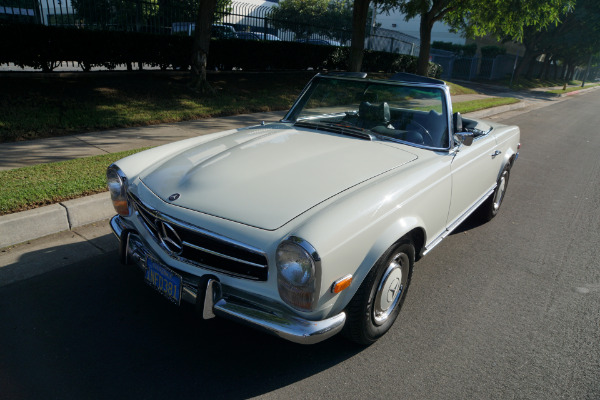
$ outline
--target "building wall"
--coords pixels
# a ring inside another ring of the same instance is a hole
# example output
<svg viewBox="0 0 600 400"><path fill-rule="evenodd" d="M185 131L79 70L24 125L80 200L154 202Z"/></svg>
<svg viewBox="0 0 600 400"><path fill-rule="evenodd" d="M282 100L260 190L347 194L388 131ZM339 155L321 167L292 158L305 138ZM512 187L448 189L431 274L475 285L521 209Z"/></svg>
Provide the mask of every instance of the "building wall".
<svg viewBox="0 0 600 400"><path fill-rule="evenodd" d="M414 18L408 21L405 21L405 15L396 11L397 12L392 12L388 15L384 12L379 12L375 18L375 23L380 24L382 28L394 30L419 38L420 38L420 31L419 27L420 23L420 17ZM443 22L436 22L433 27L432 32L432 42L435 41L451 42L457 44L465 44L466 39L459 34L453 33L450 32L450 28Z"/></svg>
<svg viewBox="0 0 600 400"><path fill-rule="evenodd" d="M523 56L525 51L524 47L522 44L510 41L503 43L499 42L495 37L491 36L485 36L480 38L472 39L468 39L467 44L475 43L478 47L478 52L481 47L494 45L506 48L507 54Z"/></svg>

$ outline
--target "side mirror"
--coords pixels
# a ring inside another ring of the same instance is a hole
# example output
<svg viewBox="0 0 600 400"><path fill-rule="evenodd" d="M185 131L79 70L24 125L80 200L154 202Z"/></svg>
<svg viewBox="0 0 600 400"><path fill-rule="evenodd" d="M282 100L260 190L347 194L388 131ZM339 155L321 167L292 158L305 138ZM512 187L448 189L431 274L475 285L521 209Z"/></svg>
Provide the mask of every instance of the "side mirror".
<svg viewBox="0 0 600 400"><path fill-rule="evenodd" d="M464 131L461 113L457 112L453 114L453 122L454 134L457 139L460 143L462 145L468 146L472 145L474 138L473 134L469 132L464 132Z"/></svg>
<svg viewBox="0 0 600 400"><path fill-rule="evenodd" d="M461 144L467 146L471 146L474 140L474 135L468 132L464 132L462 133L458 133L454 136L458 138L458 139Z"/></svg>
<svg viewBox="0 0 600 400"><path fill-rule="evenodd" d="M462 117L460 113L458 112L457 112L453 114L453 121L454 133L457 134L461 132L463 132L463 128Z"/></svg>

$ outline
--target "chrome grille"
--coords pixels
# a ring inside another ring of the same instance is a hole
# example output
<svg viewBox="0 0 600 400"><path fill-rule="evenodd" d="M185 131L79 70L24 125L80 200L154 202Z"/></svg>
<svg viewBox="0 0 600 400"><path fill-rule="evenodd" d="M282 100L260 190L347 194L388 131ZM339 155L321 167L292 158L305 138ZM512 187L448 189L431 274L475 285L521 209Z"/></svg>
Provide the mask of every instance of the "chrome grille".
<svg viewBox="0 0 600 400"><path fill-rule="evenodd" d="M159 212L141 202L138 198L130 193L129 197L135 213L154 239L166 252L171 258L207 269L256 280L266 281L268 276L267 258L264 254L243 244L187 224ZM181 239L183 250L178 254L173 253L160 237L159 231L161 222L167 223L173 228L177 235Z"/></svg>

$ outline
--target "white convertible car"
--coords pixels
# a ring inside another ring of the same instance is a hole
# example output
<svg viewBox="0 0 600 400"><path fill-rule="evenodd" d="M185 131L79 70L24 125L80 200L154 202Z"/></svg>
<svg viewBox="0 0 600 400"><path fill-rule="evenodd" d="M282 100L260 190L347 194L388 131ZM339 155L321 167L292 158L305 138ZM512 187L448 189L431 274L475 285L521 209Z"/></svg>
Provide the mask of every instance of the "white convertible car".
<svg viewBox="0 0 600 400"><path fill-rule="evenodd" d="M305 344L317 343L340 332L360 344L371 344L389 330L399 313L411 279L414 262L427 253L472 213L487 221L496 215L505 194L511 168L518 156L520 135L518 127L461 118L460 114L453 114L449 90L445 82L406 74L398 74L389 79L369 79L365 73L333 73L315 75L285 117L279 122L200 136L144 151L116 162L107 171L108 185L117 214L110 223L120 242L120 262L140 266L145 281L172 302L193 302L203 318L224 317L244 323L292 341Z"/></svg>

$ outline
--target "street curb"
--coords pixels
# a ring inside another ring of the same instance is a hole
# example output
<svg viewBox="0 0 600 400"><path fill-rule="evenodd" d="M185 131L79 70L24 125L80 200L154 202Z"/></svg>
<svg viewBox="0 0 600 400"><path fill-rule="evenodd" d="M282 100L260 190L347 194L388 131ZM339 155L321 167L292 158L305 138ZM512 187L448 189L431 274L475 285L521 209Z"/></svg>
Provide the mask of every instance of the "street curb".
<svg viewBox="0 0 600 400"><path fill-rule="evenodd" d="M0 248L3 248L75 228L109 218L115 214L108 192L105 192L34 209L16 213L0 216Z"/></svg>
<svg viewBox="0 0 600 400"><path fill-rule="evenodd" d="M561 98L579 94L594 90L600 89L600 86L594 86L586 88L585 87L578 90L564 93L553 93L554 97Z"/></svg>
<svg viewBox="0 0 600 400"><path fill-rule="evenodd" d="M7 215L0 217L0 248L56 233L69 229L66 209L59 204L53 204L48 206L22 212Z"/></svg>

